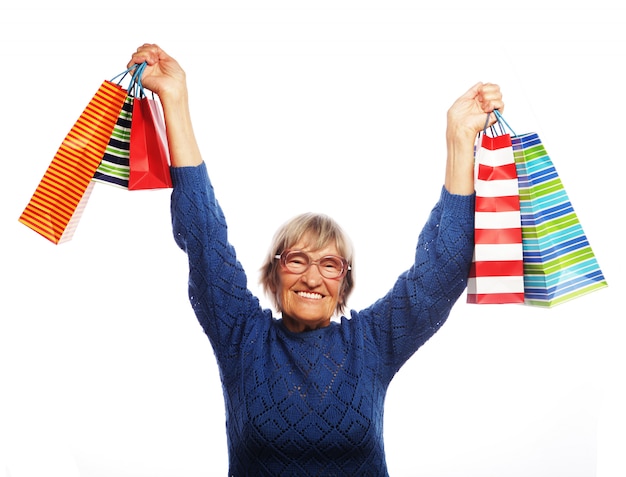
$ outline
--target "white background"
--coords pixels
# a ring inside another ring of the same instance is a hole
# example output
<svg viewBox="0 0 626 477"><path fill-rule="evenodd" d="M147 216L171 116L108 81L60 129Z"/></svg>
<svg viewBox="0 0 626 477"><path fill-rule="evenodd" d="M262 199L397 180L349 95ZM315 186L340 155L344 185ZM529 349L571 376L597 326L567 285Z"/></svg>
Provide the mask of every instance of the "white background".
<svg viewBox="0 0 626 477"><path fill-rule="evenodd" d="M186 477L227 475L223 398L212 352L187 302L185 255L174 245L169 224L169 191L128 192L97 183L73 241L56 247L17 221L57 148L101 82L123 71L131 53L143 42L155 42L180 61L187 73L197 137L230 226L230 238L249 274L250 287L257 292L257 271L275 228L295 213L311 210L332 214L346 229L357 246L357 285L350 306L359 309L382 295L410 263L417 236L441 189L445 159L445 113L450 104L478 80L500 83L506 100L505 118L517 133L538 131L554 161L610 286L549 310L520 306L467 305L463 295L444 328L403 367L389 389L384 433L391 476L466 477L623 477L626 420L623 250L624 112L625 14L617 1L529 2L300 1L108 2L76 1L32 2L25 0L0 6L2 181L0 267L0 477Z"/></svg>

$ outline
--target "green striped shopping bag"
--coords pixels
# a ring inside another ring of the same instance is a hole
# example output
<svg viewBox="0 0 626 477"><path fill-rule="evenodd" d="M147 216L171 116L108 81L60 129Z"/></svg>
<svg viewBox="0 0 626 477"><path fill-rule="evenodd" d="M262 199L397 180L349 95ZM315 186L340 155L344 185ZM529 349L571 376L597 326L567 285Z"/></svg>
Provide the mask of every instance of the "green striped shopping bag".
<svg viewBox="0 0 626 477"><path fill-rule="evenodd" d="M551 307L607 286L607 282L602 272L592 249L553 163L536 132L511 136L518 178L522 227L525 303L533 306Z"/></svg>

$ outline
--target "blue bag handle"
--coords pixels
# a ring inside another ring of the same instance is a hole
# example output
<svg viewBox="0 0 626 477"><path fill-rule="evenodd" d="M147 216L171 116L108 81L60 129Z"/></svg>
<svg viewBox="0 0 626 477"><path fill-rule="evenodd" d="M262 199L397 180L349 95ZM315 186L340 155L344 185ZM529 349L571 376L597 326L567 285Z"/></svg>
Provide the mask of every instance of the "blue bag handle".
<svg viewBox="0 0 626 477"><path fill-rule="evenodd" d="M129 87L129 95L141 98L145 97L145 93L143 85L141 81L141 77L144 71L147 66L147 62L143 62L137 66L133 73L131 80L131 87ZM132 92L130 91L132 87Z"/></svg>
<svg viewBox="0 0 626 477"><path fill-rule="evenodd" d="M146 96L145 89L142 83L141 78L145 69L148 65L147 62L142 62L144 63L139 64L135 71L131 80L131 82L134 86L134 96L141 98L145 98ZM152 99L156 98L154 92L152 92Z"/></svg>
<svg viewBox="0 0 626 477"><path fill-rule="evenodd" d="M141 82L141 77L144 71L147 66L147 62L139 64L135 64L130 67L121 73L112 78L111 82L117 81L118 86L128 74L132 74L128 91L130 96L145 97L145 91L143 86Z"/></svg>
<svg viewBox="0 0 626 477"><path fill-rule="evenodd" d="M482 135L486 135L488 127L491 130L492 136L497 136L498 134L494 127L495 124L499 124L497 125L500 126L500 135L504 135L505 133L501 123L499 122L498 117L495 113L498 110L494 110L494 115L496 116L496 123L490 127L489 126L490 114L492 113L487 113L484 127L483 128Z"/></svg>
<svg viewBox="0 0 626 477"><path fill-rule="evenodd" d="M503 135L504 133L504 125L512 134L512 136L516 136L516 134L500 113L496 108L493 112L496 118L497 122L500 127ZM483 132L487 130L489 119L489 114L488 112Z"/></svg>
<svg viewBox="0 0 626 477"><path fill-rule="evenodd" d="M111 82L115 82L119 77L119 79L116 84L120 84L127 75L135 70L139 65L135 64L134 65L130 67L121 73L117 75L111 79Z"/></svg>

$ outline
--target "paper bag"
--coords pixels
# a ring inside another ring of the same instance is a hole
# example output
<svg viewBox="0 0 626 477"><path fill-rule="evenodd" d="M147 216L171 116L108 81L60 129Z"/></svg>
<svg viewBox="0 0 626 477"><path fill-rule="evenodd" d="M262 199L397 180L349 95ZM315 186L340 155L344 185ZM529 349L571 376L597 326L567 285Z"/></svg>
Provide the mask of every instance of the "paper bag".
<svg viewBox="0 0 626 477"><path fill-rule="evenodd" d="M63 141L26 207L20 217L19 221L52 242L58 244L71 239L89 194L91 181L100 163L125 99L127 92L119 85L107 80L100 87Z"/></svg>
<svg viewBox="0 0 626 477"><path fill-rule="evenodd" d="M505 134L490 136L486 130L479 136L479 144L476 150L476 162L475 187L476 195L475 218L475 248L468 281L467 303L479 304L524 303L523 259L520 206L518 191L517 175L510 135ZM491 133L495 134L496 129L492 128Z"/></svg>
<svg viewBox="0 0 626 477"><path fill-rule="evenodd" d="M602 288L608 285L597 261L594 253L553 163L539 137L535 132L512 137L512 143L519 181L524 257L524 274L526 303L534 306L550 307Z"/></svg>
<svg viewBox="0 0 626 477"><path fill-rule="evenodd" d="M171 188L172 184L170 173L169 153L165 125L160 104L156 98L142 97L134 100L130 140L130 168L128 190Z"/></svg>

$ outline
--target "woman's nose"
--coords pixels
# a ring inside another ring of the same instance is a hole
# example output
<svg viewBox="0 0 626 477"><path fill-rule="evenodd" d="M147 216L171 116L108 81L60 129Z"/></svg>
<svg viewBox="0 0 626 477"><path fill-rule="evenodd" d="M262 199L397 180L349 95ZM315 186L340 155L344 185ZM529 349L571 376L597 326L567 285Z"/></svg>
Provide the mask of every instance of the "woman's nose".
<svg viewBox="0 0 626 477"><path fill-rule="evenodd" d="M322 276L317 265L318 264L311 264L311 266L302 274L301 279L311 288L318 286L322 281Z"/></svg>

